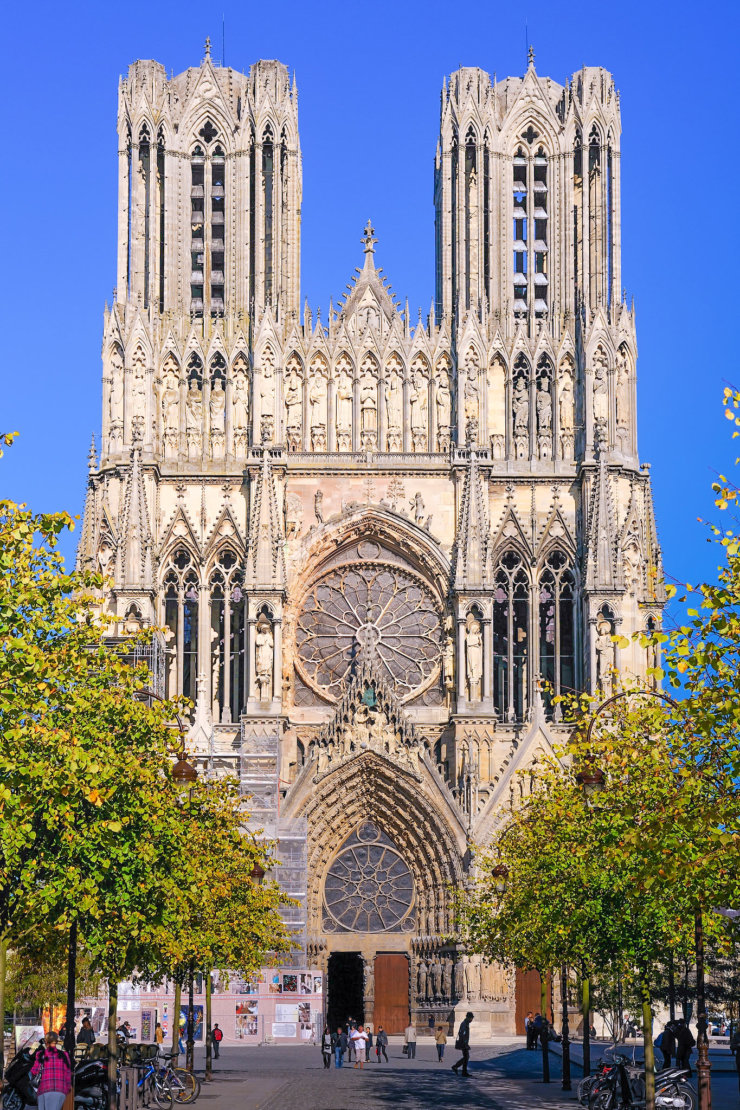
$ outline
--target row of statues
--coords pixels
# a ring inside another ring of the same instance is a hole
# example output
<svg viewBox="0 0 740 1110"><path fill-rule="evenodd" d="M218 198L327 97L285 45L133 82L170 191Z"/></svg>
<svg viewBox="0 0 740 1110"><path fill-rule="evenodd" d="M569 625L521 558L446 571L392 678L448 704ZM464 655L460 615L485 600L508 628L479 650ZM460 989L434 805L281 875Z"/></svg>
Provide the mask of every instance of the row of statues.
<svg viewBox="0 0 740 1110"><path fill-rule="evenodd" d="M500 965L486 961L477 956L459 957L456 961L450 956L436 954L427 959L421 958L416 964L416 998L419 1005L466 1000L470 1002L501 1000L507 996L508 988L506 972Z"/></svg>
<svg viewBox="0 0 740 1110"><path fill-rule="evenodd" d="M285 440L290 450L330 450L447 451L453 439L452 363L448 356L442 356L432 377L425 360L416 359L406 380L400 359L391 360L381 382L375 356L366 356L356 381L349 358L341 359L332 378L324 361L317 362L306 379L295 355L286 364L283 399ZM573 458L575 422L574 393L575 363L566 355L555 377L550 364L538 365L533 377L527 362L514 367L511 388L510 436L514 457ZM247 358L239 354L231 368L230 424L235 452L245 449L256 436L261 443L275 443L277 375L274 357L268 348L262 358L253 388ZM506 370L502 359L495 358L490 368L485 398L478 356L472 351L464 359L459 382L466 440L478 443L485 426L494 459L506 455L505 385ZM189 368L182 416L187 457L223 458L226 451L227 380L220 368L211 378L206 398L201 365ZM176 360L170 355L162 368L158 425L165 456L179 454L181 433L181 378ZM615 362L615 417L618 445L626 449L629 441L631 384L628 357L621 349ZM111 439L120 440L123 432L124 378L121 355L112 355L108 413ZM608 358L600 347L593 357L593 421L607 425L609 412ZM139 347L132 361L131 409L133 426L145 427L147 391L145 356ZM557 415L557 445L553 440L555 411Z"/></svg>

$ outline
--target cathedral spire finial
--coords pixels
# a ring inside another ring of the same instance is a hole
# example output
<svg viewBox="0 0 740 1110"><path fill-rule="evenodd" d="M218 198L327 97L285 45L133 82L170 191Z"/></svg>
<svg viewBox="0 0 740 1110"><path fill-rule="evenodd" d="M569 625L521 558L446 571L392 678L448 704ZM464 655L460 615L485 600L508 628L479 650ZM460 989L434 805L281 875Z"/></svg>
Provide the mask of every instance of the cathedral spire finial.
<svg viewBox="0 0 740 1110"><path fill-rule="evenodd" d="M528 68L534 68L535 54L534 48L532 44L528 44Z"/></svg>
<svg viewBox="0 0 740 1110"><path fill-rule="evenodd" d="M211 43L210 36L207 36L205 40L205 58L210 60L211 54Z"/></svg>
<svg viewBox="0 0 740 1110"><path fill-rule="evenodd" d="M370 219L368 219L361 241L363 244L364 252L367 256L375 253L375 245L378 240L374 236L374 230Z"/></svg>

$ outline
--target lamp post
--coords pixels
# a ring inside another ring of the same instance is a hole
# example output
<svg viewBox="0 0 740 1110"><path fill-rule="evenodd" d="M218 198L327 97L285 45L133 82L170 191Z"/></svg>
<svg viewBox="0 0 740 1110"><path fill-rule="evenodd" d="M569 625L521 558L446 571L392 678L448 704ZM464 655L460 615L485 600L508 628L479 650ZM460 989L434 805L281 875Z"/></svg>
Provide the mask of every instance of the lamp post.
<svg viewBox="0 0 740 1110"><path fill-rule="evenodd" d="M697 1047L698 1055L697 1068L699 1103L699 1110L712 1110L709 1050L705 993L704 962L704 933L702 912L700 907L695 914L695 952L697 975L697 1020L698 1026ZM606 699L593 713L587 730L585 742L588 751L594 726L599 716L606 707L621 699L639 696L656 698L666 703L680 713L681 708L678 702L669 695L657 690L640 690L636 691L620 691ZM604 773L598 768L589 763L576 776L576 781L582 789L587 800L605 788Z"/></svg>
<svg viewBox="0 0 740 1110"><path fill-rule="evenodd" d="M568 972L567 967L564 963L561 967L561 992L562 1014L562 1091L568 1091L572 1090L570 1060L569 1025L568 1002Z"/></svg>

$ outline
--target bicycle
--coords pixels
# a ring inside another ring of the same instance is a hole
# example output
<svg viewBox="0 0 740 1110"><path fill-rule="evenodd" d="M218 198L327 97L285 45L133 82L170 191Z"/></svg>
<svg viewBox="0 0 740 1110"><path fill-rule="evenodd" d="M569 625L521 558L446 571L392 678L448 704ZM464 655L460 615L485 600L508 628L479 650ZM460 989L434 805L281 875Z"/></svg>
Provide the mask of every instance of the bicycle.
<svg viewBox="0 0 740 1110"><path fill-rule="evenodd" d="M195 1075L183 1068L175 1067L174 1062L178 1057L179 1053L161 1054L158 1059L160 1075L170 1083L176 1101L181 1104L193 1103L201 1093L201 1084Z"/></svg>

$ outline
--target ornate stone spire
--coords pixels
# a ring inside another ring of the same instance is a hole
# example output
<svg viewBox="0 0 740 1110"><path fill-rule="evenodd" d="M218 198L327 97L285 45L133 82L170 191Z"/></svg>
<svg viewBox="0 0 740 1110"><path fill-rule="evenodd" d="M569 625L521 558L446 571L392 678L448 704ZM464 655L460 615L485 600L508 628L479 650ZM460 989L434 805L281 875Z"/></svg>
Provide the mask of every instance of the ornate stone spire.
<svg viewBox="0 0 740 1110"><path fill-rule="evenodd" d="M282 517L279 511L275 475L271 466L269 450L263 447L261 467L252 479L250 525L248 541L247 572L247 584L252 589L276 590L284 588L286 577L284 550L285 540Z"/></svg>
<svg viewBox="0 0 740 1110"><path fill-rule="evenodd" d="M490 529L484 485L478 464L475 450L471 449L468 463L465 472L457 534L455 539L453 583L457 592L484 586L490 578Z"/></svg>

